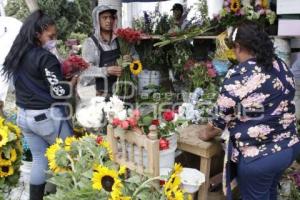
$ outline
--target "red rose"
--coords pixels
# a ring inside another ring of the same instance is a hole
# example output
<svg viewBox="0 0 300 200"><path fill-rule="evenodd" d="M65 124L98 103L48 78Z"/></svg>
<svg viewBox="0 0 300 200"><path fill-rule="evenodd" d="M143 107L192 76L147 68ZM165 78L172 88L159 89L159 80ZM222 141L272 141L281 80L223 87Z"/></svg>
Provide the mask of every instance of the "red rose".
<svg viewBox="0 0 300 200"><path fill-rule="evenodd" d="M164 150L169 149L169 141L163 138L162 137L159 141L159 144L160 150Z"/></svg>
<svg viewBox="0 0 300 200"><path fill-rule="evenodd" d="M126 119L125 121L121 121L120 127L125 130L127 130L129 127L129 123Z"/></svg>
<svg viewBox="0 0 300 200"><path fill-rule="evenodd" d="M167 110L167 111L163 113L163 116L164 120L168 121L168 122L173 120L175 116L175 113L173 111L169 110Z"/></svg>
<svg viewBox="0 0 300 200"><path fill-rule="evenodd" d="M152 125L159 126L160 124L159 120L157 119L153 119L151 123Z"/></svg>
<svg viewBox="0 0 300 200"><path fill-rule="evenodd" d="M96 143L99 144L101 144L103 141L103 137L102 136L98 136L96 139Z"/></svg>

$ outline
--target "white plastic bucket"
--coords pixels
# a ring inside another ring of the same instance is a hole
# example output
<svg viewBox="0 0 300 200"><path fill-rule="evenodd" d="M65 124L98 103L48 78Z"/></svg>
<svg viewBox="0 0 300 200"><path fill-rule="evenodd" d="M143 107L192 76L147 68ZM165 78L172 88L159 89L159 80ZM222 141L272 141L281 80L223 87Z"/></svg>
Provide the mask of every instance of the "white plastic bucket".
<svg viewBox="0 0 300 200"><path fill-rule="evenodd" d="M183 169L180 175L183 189L188 193L192 194L198 191L200 186L205 182L205 176L203 173L196 169L192 168L183 168Z"/></svg>
<svg viewBox="0 0 300 200"><path fill-rule="evenodd" d="M161 76L159 71L155 71L143 70L138 76L138 88L139 94L148 94L154 91L154 89L148 89L149 86L159 86L160 84L160 82Z"/></svg>
<svg viewBox="0 0 300 200"><path fill-rule="evenodd" d="M20 180L24 185L24 190L26 195L29 194L30 181L30 177L32 165L32 162L26 161L22 161L22 164L20 168L21 173L21 177Z"/></svg>

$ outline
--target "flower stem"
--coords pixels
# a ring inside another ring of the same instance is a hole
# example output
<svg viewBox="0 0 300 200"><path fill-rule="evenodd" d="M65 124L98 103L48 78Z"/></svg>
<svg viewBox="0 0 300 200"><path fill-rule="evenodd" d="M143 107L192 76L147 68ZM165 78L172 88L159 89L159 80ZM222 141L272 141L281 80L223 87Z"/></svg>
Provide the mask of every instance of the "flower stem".
<svg viewBox="0 0 300 200"><path fill-rule="evenodd" d="M149 183L156 180L160 180L161 177L159 176L155 177L154 177L147 180L138 187L135 191L132 196L132 200L134 200L139 192Z"/></svg>

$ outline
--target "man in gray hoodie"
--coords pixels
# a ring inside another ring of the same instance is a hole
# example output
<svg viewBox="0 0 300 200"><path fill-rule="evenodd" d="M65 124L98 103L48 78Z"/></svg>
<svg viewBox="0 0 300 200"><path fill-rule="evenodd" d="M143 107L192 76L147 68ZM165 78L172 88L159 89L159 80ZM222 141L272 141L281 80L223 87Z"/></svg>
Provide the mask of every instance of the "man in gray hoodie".
<svg viewBox="0 0 300 200"><path fill-rule="evenodd" d="M119 43L117 37L114 33L117 25L117 10L105 5L101 5L94 8L92 15L93 18L94 34L90 37L83 43L82 54L83 58L90 64L90 68L94 69L95 73L100 73L106 78L96 78L96 88L98 97L106 94L111 95L113 91L113 86L117 79L122 73L122 68L119 66L117 66L117 60L120 56L120 50ZM126 56L129 60L134 59L138 59L138 56L134 48L131 51L131 55Z"/></svg>

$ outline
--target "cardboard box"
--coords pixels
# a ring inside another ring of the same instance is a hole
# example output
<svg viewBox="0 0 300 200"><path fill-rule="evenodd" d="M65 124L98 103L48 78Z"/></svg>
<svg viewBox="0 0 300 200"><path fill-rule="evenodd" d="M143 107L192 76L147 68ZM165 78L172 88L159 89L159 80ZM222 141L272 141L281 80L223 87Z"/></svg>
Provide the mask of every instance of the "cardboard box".
<svg viewBox="0 0 300 200"><path fill-rule="evenodd" d="M285 14L300 14L300 1L298 0L277 0L277 13L278 15Z"/></svg>
<svg viewBox="0 0 300 200"><path fill-rule="evenodd" d="M288 19L279 19L278 24L278 35L281 36L299 36L300 38L300 20Z"/></svg>

